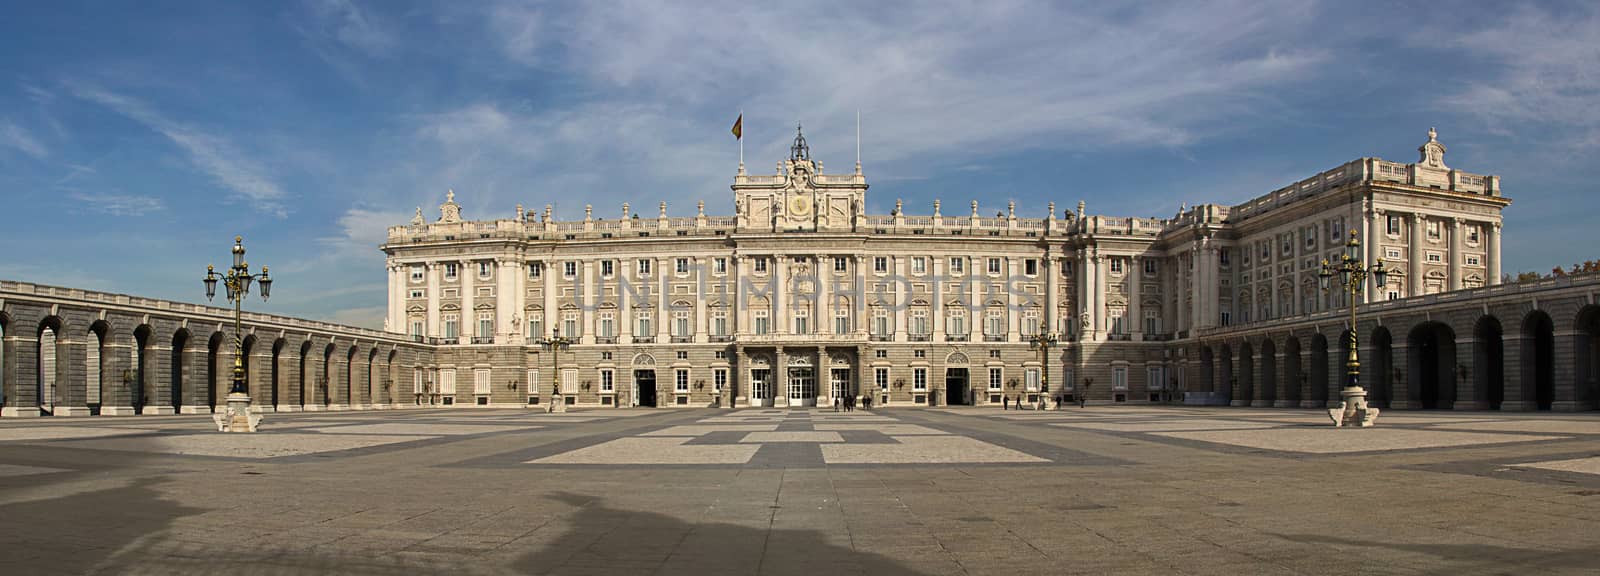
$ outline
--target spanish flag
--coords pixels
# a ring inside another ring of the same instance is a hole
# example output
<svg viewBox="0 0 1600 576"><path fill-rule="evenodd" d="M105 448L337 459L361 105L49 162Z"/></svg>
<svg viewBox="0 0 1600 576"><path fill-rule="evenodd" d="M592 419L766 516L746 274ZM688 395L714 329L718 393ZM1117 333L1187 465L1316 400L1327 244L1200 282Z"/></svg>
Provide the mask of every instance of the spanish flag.
<svg viewBox="0 0 1600 576"><path fill-rule="evenodd" d="M742 112L736 120L731 129L731 133L738 139L742 139Z"/></svg>

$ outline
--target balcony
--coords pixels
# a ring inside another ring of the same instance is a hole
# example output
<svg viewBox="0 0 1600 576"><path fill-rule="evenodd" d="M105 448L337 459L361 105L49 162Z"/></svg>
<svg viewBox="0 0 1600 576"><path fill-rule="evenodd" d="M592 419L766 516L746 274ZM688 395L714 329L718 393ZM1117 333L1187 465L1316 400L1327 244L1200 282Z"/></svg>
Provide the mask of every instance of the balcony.
<svg viewBox="0 0 1600 576"><path fill-rule="evenodd" d="M471 339L471 343L477 345L490 344L494 344L494 336L475 336Z"/></svg>
<svg viewBox="0 0 1600 576"><path fill-rule="evenodd" d="M450 336L448 337L437 338L437 343L441 345L454 345L459 344L459 337Z"/></svg>
<svg viewBox="0 0 1600 576"><path fill-rule="evenodd" d="M908 341L913 342L929 342L932 340L931 335L927 334L912 334L908 336Z"/></svg>
<svg viewBox="0 0 1600 576"><path fill-rule="evenodd" d="M413 342L422 343L426 340L425 336L418 334L413 334L409 336Z"/></svg>
<svg viewBox="0 0 1600 576"><path fill-rule="evenodd" d="M718 343L722 343L731 342L735 339L730 335L710 335L710 342Z"/></svg>
<svg viewBox="0 0 1600 576"><path fill-rule="evenodd" d="M869 341L878 342L893 342L893 336L886 334L874 334L869 337Z"/></svg>
<svg viewBox="0 0 1600 576"><path fill-rule="evenodd" d="M1174 339L1174 335L1170 333L1146 333L1143 339L1146 341L1170 341Z"/></svg>
<svg viewBox="0 0 1600 576"><path fill-rule="evenodd" d="M1107 333L1107 339L1111 341L1131 341L1131 334L1121 333Z"/></svg>
<svg viewBox="0 0 1600 576"><path fill-rule="evenodd" d="M616 336L604 336L600 337L596 337L596 344L616 344L618 340Z"/></svg>
<svg viewBox="0 0 1600 576"><path fill-rule="evenodd" d="M632 342L636 344L646 344L655 342L655 338L652 336L633 336Z"/></svg>
<svg viewBox="0 0 1600 576"><path fill-rule="evenodd" d="M946 340L950 342L967 342L970 336L967 334L951 334L946 336Z"/></svg>
<svg viewBox="0 0 1600 576"><path fill-rule="evenodd" d="M675 336L670 336L670 343L693 343L693 336Z"/></svg>
<svg viewBox="0 0 1600 576"><path fill-rule="evenodd" d="M984 342L1005 342L1008 338L1004 335L985 334L984 337Z"/></svg>

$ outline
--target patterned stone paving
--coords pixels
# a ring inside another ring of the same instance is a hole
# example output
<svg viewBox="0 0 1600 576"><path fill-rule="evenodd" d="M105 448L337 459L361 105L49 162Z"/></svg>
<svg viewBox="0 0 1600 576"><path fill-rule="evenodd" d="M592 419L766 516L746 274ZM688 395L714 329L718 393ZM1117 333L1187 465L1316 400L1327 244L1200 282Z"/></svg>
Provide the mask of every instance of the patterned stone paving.
<svg viewBox="0 0 1600 576"><path fill-rule="evenodd" d="M1516 465L1517 467L1532 468L1595 475L1600 475L1600 456L1593 457L1536 462Z"/></svg>

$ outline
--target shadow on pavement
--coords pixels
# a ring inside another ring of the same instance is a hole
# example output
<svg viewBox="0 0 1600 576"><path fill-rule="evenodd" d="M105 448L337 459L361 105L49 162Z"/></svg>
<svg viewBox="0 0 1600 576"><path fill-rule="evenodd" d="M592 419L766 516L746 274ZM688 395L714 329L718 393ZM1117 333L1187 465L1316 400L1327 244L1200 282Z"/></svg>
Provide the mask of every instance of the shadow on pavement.
<svg viewBox="0 0 1600 576"><path fill-rule="evenodd" d="M578 509L566 519L570 526L567 532L538 550L513 561L512 569L521 574L652 574L823 575L862 574L880 576L915 576L925 574L881 555L853 550L820 532L805 530L774 530L722 523L691 523L657 513L607 507L602 499L564 492L551 497Z"/></svg>
<svg viewBox="0 0 1600 576"><path fill-rule="evenodd" d="M1333 545L1352 548L1379 548L1425 555L1459 564L1443 566L1429 573L1445 575L1462 574L1464 565L1474 568L1471 573L1518 574L1539 574L1565 570L1583 572L1595 569L1597 560L1600 556L1600 546L1565 550L1554 550L1542 548L1519 548L1477 543L1469 544L1417 543L1389 542L1307 534L1287 534L1280 536L1291 541ZM1354 557L1362 557L1358 551Z"/></svg>

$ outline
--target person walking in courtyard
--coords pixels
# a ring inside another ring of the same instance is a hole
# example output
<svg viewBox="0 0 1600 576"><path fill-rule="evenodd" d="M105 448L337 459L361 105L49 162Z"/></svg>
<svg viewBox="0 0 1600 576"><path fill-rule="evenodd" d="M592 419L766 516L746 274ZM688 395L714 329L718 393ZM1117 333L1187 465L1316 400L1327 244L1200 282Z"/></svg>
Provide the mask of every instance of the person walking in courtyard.
<svg viewBox="0 0 1600 576"><path fill-rule="evenodd" d="M1003 410L1009 410L1009 396L1006 395L1002 395Z"/></svg>

